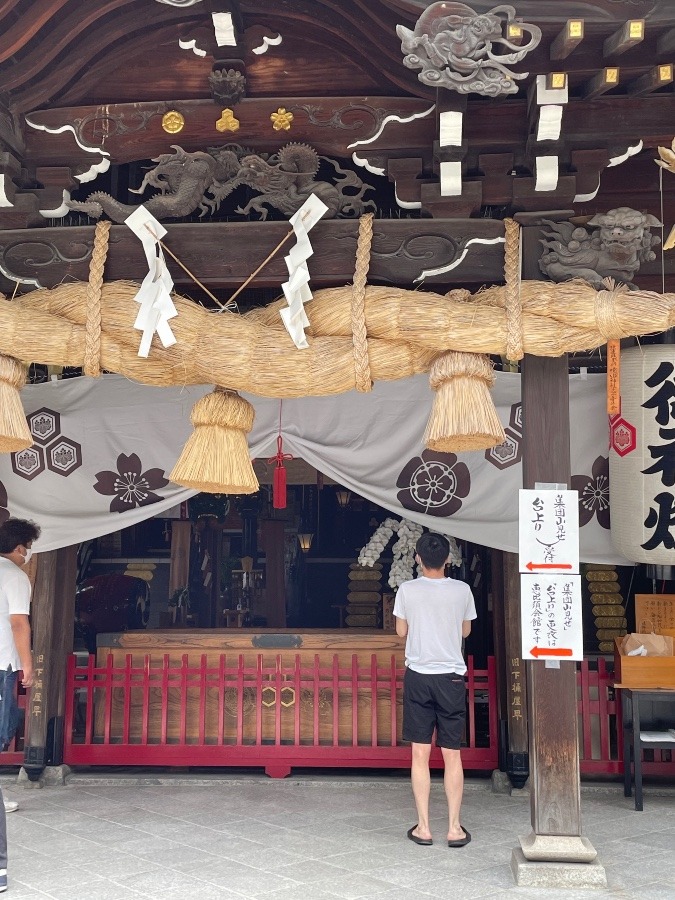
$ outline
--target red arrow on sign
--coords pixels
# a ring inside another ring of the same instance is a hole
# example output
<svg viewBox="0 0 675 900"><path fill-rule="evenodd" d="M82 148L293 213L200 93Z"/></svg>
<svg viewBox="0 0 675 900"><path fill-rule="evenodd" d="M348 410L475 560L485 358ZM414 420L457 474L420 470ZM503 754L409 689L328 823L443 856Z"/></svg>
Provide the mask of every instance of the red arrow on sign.
<svg viewBox="0 0 675 900"><path fill-rule="evenodd" d="M566 648L540 648L535 645L530 652L536 659L542 656L551 657L566 657L574 655L572 649Z"/></svg>
<svg viewBox="0 0 675 900"><path fill-rule="evenodd" d="M569 564L536 564L531 561L527 563L526 568L530 570L530 571L542 569L571 570L573 565Z"/></svg>

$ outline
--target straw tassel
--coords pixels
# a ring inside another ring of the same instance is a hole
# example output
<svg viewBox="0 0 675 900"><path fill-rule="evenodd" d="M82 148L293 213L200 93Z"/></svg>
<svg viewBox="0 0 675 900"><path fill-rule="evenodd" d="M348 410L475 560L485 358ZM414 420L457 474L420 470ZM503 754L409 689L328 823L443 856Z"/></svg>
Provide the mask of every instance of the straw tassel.
<svg viewBox="0 0 675 900"><path fill-rule="evenodd" d="M0 355L0 452L15 452L23 450L33 445L33 439L26 418L20 397L20 390L26 382L27 368L23 363L10 356Z"/></svg>
<svg viewBox="0 0 675 900"><path fill-rule="evenodd" d="M214 392L200 399L194 406L190 417L195 430L188 440L169 477L171 481L181 486L209 493L242 494L254 493L260 488L250 460L246 434L253 428L254 410L250 403L236 393L217 387Z"/></svg>
<svg viewBox="0 0 675 900"><path fill-rule="evenodd" d="M427 448L442 452L460 452L486 449L503 443L506 438L489 390L495 379L492 364L487 356L450 351L437 358L432 364L430 372L430 384L435 393L431 415L425 432L424 441Z"/></svg>

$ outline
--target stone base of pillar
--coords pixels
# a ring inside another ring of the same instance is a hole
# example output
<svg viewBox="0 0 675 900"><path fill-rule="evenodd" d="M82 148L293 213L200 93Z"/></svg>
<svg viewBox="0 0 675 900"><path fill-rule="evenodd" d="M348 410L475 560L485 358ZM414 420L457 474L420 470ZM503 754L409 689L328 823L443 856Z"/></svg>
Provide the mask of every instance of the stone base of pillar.
<svg viewBox="0 0 675 900"><path fill-rule="evenodd" d="M527 859L520 848L515 848L512 853L511 868L516 884L525 887L570 889L581 888L607 888L607 879L604 867L596 861L590 862L568 862L561 859L553 861L533 860Z"/></svg>
<svg viewBox="0 0 675 900"><path fill-rule="evenodd" d="M532 832L526 836L519 836L521 849L526 859L530 861L556 861L589 863L595 861L598 853L588 839L580 836L552 835L540 835Z"/></svg>
<svg viewBox="0 0 675 900"><path fill-rule="evenodd" d="M66 784L67 777L71 774L71 770L69 766L65 765L57 766L46 766L41 772L38 779L31 778L25 768L22 767L17 778L17 783L23 785L24 789L39 789L45 786L62 786Z"/></svg>

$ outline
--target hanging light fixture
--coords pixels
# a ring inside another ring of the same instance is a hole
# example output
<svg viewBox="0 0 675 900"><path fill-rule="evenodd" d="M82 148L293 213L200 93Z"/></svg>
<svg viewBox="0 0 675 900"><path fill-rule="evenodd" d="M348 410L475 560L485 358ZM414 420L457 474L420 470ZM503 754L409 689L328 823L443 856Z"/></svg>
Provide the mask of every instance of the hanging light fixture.
<svg viewBox="0 0 675 900"><path fill-rule="evenodd" d="M298 533L298 539L302 552L306 553L310 550L314 536L313 533L304 532L302 533Z"/></svg>
<svg viewBox="0 0 675 900"><path fill-rule="evenodd" d="M350 491L343 488L336 490L335 495L340 509L345 510L348 506L351 500L351 491Z"/></svg>

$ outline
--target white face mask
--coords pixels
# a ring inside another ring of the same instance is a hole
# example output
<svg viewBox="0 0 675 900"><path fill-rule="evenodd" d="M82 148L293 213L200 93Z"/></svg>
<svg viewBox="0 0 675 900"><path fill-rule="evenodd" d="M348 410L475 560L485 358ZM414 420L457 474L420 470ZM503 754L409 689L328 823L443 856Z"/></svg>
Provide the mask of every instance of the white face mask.
<svg viewBox="0 0 675 900"><path fill-rule="evenodd" d="M26 553L24 557L24 565L28 564L33 554L33 552L32 548L28 547L27 549L26 547Z"/></svg>

